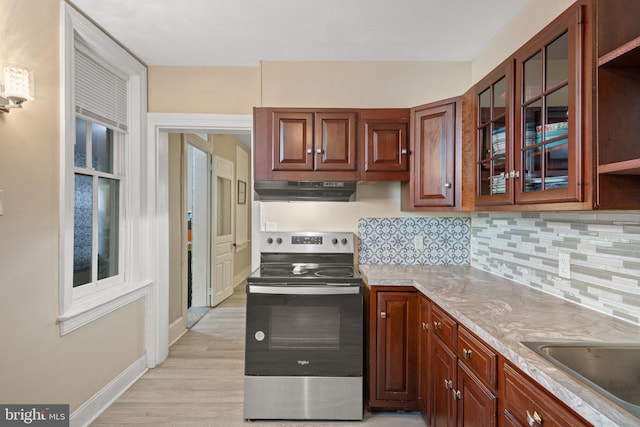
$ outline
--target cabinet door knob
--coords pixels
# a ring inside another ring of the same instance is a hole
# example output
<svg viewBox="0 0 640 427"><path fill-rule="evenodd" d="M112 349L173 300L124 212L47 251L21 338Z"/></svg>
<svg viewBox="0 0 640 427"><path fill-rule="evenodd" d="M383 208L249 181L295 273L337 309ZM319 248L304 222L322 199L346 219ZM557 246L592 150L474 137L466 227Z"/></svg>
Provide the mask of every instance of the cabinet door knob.
<svg viewBox="0 0 640 427"><path fill-rule="evenodd" d="M468 350L463 348L463 357L468 360L470 360L472 357L472 350Z"/></svg>
<svg viewBox="0 0 640 427"><path fill-rule="evenodd" d="M452 395L454 400L461 400L461 394L460 390L456 390L452 389Z"/></svg>
<svg viewBox="0 0 640 427"><path fill-rule="evenodd" d="M539 414L535 410L532 416L528 410L526 412L527 422L530 427L539 426L543 425L543 421Z"/></svg>
<svg viewBox="0 0 640 427"><path fill-rule="evenodd" d="M387 313L385 312L380 312L380 318L385 319L387 317Z"/></svg>
<svg viewBox="0 0 640 427"><path fill-rule="evenodd" d="M406 155L408 152L408 150L406 149L402 149L401 152L402 155Z"/></svg>
<svg viewBox="0 0 640 427"><path fill-rule="evenodd" d="M452 380L450 380L444 379L444 385L445 389L452 389L453 385Z"/></svg>
<svg viewBox="0 0 640 427"><path fill-rule="evenodd" d="M451 188L452 186L452 184L450 183L445 183L444 186L446 188Z"/></svg>
<svg viewBox="0 0 640 427"><path fill-rule="evenodd" d="M306 151L307 154L312 154L313 150L312 152L312 149L308 148Z"/></svg>
<svg viewBox="0 0 640 427"><path fill-rule="evenodd" d="M434 321L433 323L434 327L434 329L438 330L442 330L442 324L443 323L439 322Z"/></svg>
<svg viewBox="0 0 640 427"><path fill-rule="evenodd" d="M429 326L427 322L422 322L422 329L424 330L428 330L429 328Z"/></svg>
<svg viewBox="0 0 640 427"><path fill-rule="evenodd" d="M318 148L316 151L317 154L321 154L323 153L322 149Z"/></svg>

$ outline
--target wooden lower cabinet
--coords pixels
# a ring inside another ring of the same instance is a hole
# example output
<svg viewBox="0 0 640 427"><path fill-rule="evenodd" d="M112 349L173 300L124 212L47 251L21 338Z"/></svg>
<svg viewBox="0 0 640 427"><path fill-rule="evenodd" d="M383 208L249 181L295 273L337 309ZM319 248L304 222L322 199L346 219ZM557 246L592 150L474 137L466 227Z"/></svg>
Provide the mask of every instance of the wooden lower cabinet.
<svg viewBox="0 0 640 427"><path fill-rule="evenodd" d="M549 427L577 427L588 426L592 425L580 417L523 373L508 363L504 363L501 370L501 382L500 386L504 397L501 401L501 408L503 424L516 426Z"/></svg>
<svg viewBox="0 0 640 427"><path fill-rule="evenodd" d="M457 358L454 352L437 336L432 335L432 351L431 366L432 374L430 386L431 402L431 418L430 427L452 427L456 425L456 421L457 409L453 397L452 391L457 383Z"/></svg>
<svg viewBox="0 0 640 427"><path fill-rule="evenodd" d="M496 426L498 421L498 400L496 395L490 390L465 366L463 362L459 361L458 364L457 389L452 393L457 401L457 422L458 426L481 426L483 427Z"/></svg>
<svg viewBox="0 0 640 427"><path fill-rule="evenodd" d="M416 406L418 377L417 372L418 336L417 321L418 315L417 306L418 296L416 291L404 291L398 287L390 287L390 290L373 289L370 296L369 315L370 328L369 367L369 381L368 394L369 408L373 410L392 409L415 410Z"/></svg>
<svg viewBox="0 0 640 427"><path fill-rule="evenodd" d="M371 411L394 410L419 410L429 427L490 427L494 426L541 427L579 427L591 425L536 382L500 356L497 352L446 312L412 287L396 286L369 287L367 292L368 322L367 403Z"/></svg>
<svg viewBox="0 0 640 427"><path fill-rule="evenodd" d="M426 423L429 423L431 413L429 399L430 395L429 386L432 373L431 366L431 347L430 330L431 318L430 313L431 303L424 295L420 294L418 298L419 326L419 335L418 339L419 343L418 352L418 391L417 406L423 417Z"/></svg>
<svg viewBox="0 0 640 427"><path fill-rule="evenodd" d="M475 375L440 338L432 336L432 351L431 414L430 427L479 426L486 427L497 426L497 396L478 379Z"/></svg>

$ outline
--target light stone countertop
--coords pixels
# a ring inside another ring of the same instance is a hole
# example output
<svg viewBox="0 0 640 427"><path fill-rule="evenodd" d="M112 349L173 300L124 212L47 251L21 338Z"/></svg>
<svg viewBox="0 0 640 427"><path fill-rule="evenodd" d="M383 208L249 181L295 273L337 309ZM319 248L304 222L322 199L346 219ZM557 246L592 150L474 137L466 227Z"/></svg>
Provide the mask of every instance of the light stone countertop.
<svg viewBox="0 0 640 427"><path fill-rule="evenodd" d="M360 265L359 270L368 286L412 286L448 312L463 325L546 388L575 411L596 426L640 426L640 420L575 379L520 343L522 341L591 341L640 343L640 327L495 275L471 267L461 266Z"/></svg>

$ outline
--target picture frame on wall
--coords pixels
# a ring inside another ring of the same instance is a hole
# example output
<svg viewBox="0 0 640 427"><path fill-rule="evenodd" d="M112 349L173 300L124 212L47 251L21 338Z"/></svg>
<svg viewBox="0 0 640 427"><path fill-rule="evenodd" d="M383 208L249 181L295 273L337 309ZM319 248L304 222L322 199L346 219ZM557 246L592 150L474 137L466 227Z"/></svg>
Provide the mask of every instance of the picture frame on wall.
<svg viewBox="0 0 640 427"><path fill-rule="evenodd" d="M237 185L237 204L246 204L246 182L241 180L238 180Z"/></svg>

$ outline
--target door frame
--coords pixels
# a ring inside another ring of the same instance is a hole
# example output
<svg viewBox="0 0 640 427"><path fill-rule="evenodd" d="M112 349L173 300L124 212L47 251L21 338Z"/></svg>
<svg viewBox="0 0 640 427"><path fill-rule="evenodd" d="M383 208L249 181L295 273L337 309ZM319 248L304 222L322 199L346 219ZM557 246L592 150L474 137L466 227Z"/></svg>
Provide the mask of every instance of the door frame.
<svg viewBox="0 0 640 427"><path fill-rule="evenodd" d="M150 211L142 213L143 219L147 217L146 225L151 236L155 236L155 252L152 258L152 263L146 270L152 285L152 293L149 306L146 307L150 314L151 324L145 333L145 346L147 354L147 367L155 367L167 358L169 347L169 219L168 210L168 133L186 133L209 132L220 133L226 131L230 133L247 132L251 133L253 142L253 120L251 115L190 114L178 113L147 113L146 153L146 159L141 159L141 164L145 165L144 173L150 178L146 189L147 205ZM253 215L252 231L256 229L259 215ZM257 210L257 204L253 203L252 210Z"/></svg>

